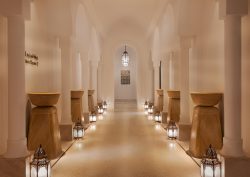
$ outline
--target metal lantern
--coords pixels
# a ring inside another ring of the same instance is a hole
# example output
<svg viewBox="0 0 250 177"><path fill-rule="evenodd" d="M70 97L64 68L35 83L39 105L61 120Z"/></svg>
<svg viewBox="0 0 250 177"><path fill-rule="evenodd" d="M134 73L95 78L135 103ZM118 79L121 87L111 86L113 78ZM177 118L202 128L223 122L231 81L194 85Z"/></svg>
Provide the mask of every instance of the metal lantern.
<svg viewBox="0 0 250 177"><path fill-rule="evenodd" d="M77 121L79 122L76 122L74 127L73 130L73 135L74 139L81 139L84 135L84 129L82 124L81 121Z"/></svg>
<svg viewBox="0 0 250 177"><path fill-rule="evenodd" d="M154 116L154 120L157 122L161 122L162 121L162 117L161 117L160 113L156 113Z"/></svg>
<svg viewBox="0 0 250 177"><path fill-rule="evenodd" d="M144 109L147 110L149 105L148 101L145 101L144 105Z"/></svg>
<svg viewBox="0 0 250 177"><path fill-rule="evenodd" d="M148 110L148 114L153 114L153 105L149 105L147 112Z"/></svg>
<svg viewBox="0 0 250 177"><path fill-rule="evenodd" d="M35 151L33 159L30 163L30 177L50 177L50 173L51 169L50 162L47 157L47 155L45 151L42 147L41 144L38 149Z"/></svg>
<svg viewBox="0 0 250 177"><path fill-rule="evenodd" d="M178 135L178 129L174 121L170 121L167 127L167 134L169 139L177 139Z"/></svg>
<svg viewBox="0 0 250 177"><path fill-rule="evenodd" d="M102 106L98 106L98 114L103 114L104 112L104 110Z"/></svg>
<svg viewBox="0 0 250 177"><path fill-rule="evenodd" d="M129 56L127 51L126 50L126 44L125 46L125 50L122 55L122 64L125 68L126 67L129 65Z"/></svg>
<svg viewBox="0 0 250 177"><path fill-rule="evenodd" d="M107 102L105 101L103 101L103 109L106 110L107 108Z"/></svg>
<svg viewBox="0 0 250 177"><path fill-rule="evenodd" d="M93 112L89 114L89 121L92 122L96 122L97 121L97 117L95 113Z"/></svg>
<svg viewBox="0 0 250 177"><path fill-rule="evenodd" d="M214 148L210 145L206 152L206 154L203 158L201 162L201 176L204 177L220 177L222 176L221 163L218 159L217 154Z"/></svg>

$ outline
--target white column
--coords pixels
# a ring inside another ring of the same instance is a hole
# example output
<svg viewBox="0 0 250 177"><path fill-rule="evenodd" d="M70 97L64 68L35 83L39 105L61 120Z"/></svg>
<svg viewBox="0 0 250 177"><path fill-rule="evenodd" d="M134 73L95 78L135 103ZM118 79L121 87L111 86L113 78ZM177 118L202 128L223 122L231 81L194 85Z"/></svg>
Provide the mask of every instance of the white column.
<svg viewBox="0 0 250 177"><path fill-rule="evenodd" d="M98 61L94 60L93 59L90 63L90 88L94 90L95 90L93 97L94 97L94 105L97 105L97 73L98 65Z"/></svg>
<svg viewBox="0 0 250 177"><path fill-rule="evenodd" d="M167 112L168 108L168 99L167 90L169 90L169 58L170 58L168 54L168 57L163 60L162 63L162 88L164 91L164 102L163 111L166 112Z"/></svg>
<svg viewBox="0 0 250 177"><path fill-rule="evenodd" d="M71 43L72 42L70 38L64 38L60 43L61 48L61 52L62 62L61 60L62 65L61 70L62 68L62 91L61 95L62 103L62 115L61 124L71 125L72 124L71 117L71 94L70 96L71 88L71 73L72 75L71 68L72 53L71 46L72 48Z"/></svg>
<svg viewBox="0 0 250 177"><path fill-rule="evenodd" d="M175 53L171 52L169 58L169 89L172 90L175 88L175 81L174 77L175 79L174 70L174 60L173 62L174 58L174 54Z"/></svg>
<svg viewBox="0 0 250 177"><path fill-rule="evenodd" d="M190 124L190 120L189 101L190 90L189 89L189 50L191 46L191 39L187 38L183 38L185 39L181 39L181 50L180 69L180 124Z"/></svg>
<svg viewBox="0 0 250 177"><path fill-rule="evenodd" d="M159 89L159 70L160 62L158 61L156 62L154 62L154 91L153 89L154 93L154 102L155 106L157 103L156 103L158 95L157 96L156 90Z"/></svg>
<svg viewBox="0 0 250 177"><path fill-rule="evenodd" d="M103 60L99 61L97 72L97 99L98 101L102 101L103 97L102 99L102 95L101 91L102 93L101 81L102 67L102 61Z"/></svg>
<svg viewBox="0 0 250 177"><path fill-rule="evenodd" d="M243 156L242 144L243 144L241 136L241 16L237 15L226 15L225 20L225 80L224 103L224 118L225 116L224 125L224 130L223 147L222 152L224 155L236 157Z"/></svg>
<svg viewBox="0 0 250 177"><path fill-rule="evenodd" d="M7 151L4 156L7 158L17 158L26 156L28 154L27 147L27 142L25 134L26 130L26 120L25 116L26 110L25 108L26 104L25 81L25 65L24 61L25 43L25 28L24 19L20 16L12 16L8 18L8 130Z"/></svg>
<svg viewBox="0 0 250 177"><path fill-rule="evenodd" d="M72 69L73 67L72 74L72 81L73 81L72 85L73 85L72 89L74 90L78 90L82 89L82 66L80 54L78 51L77 54L76 52L74 56L73 54L74 59L73 57Z"/></svg>
<svg viewBox="0 0 250 177"><path fill-rule="evenodd" d="M89 112L88 105L88 97L89 81L89 62L87 57L88 56L83 53L85 52L81 52L80 55L81 55L82 71L82 87L84 91L83 102L83 111L84 113L88 113Z"/></svg>

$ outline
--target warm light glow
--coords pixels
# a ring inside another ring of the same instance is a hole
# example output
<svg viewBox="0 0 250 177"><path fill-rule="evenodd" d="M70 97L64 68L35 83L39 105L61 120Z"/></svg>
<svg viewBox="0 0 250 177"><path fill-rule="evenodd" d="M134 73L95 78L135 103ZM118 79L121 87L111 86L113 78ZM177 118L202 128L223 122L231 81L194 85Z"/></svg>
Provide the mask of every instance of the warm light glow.
<svg viewBox="0 0 250 177"><path fill-rule="evenodd" d="M90 125L90 130L95 131L96 129L96 125L94 124L92 125Z"/></svg>
<svg viewBox="0 0 250 177"><path fill-rule="evenodd" d="M161 127L158 123L156 126L155 124L155 129L158 130L162 129L161 128Z"/></svg>
<svg viewBox="0 0 250 177"><path fill-rule="evenodd" d="M103 115L99 115L98 118L99 120L103 120L104 119Z"/></svg>
<svg viewBox="0 0 250 177"><path fill-rule="evenodd" d="M168 144L169 148L172 149L176 148L176 143L172 142L171 142L169 143Z"/></svg>
<svg viewBox="0 0 250 177"><path fill-rule="evenodd" d="M78 149L81 149L83 145L81 142L76 142L76 144L75 144Z"/></svg>
<svg viewBox="0 0 250 177"><path fill-rule="evenodd" d="M148 115L148 120L153 120L153 115Z"/></svg>

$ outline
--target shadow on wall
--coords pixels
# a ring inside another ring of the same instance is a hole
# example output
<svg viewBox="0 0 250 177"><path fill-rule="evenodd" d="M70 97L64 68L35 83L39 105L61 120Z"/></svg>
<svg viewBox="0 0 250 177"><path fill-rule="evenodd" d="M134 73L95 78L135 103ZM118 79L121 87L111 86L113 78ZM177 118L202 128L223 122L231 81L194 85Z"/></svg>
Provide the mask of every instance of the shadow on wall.
<svg viewBox="0 0 250 177"><path fill-rule="evenodd" d="M30 101L29 98L26 104L26 137L28 137L29 127L30 118L31 114L32 106Z"/></svg>

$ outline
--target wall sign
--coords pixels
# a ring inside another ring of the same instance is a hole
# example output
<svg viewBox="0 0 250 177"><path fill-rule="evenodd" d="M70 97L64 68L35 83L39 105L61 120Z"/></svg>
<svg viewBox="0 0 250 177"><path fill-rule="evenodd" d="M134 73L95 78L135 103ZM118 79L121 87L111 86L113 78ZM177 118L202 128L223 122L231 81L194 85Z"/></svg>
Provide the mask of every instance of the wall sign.
<svg viewBox="0 0 250 177"><path fill-rule="evenodd" d="M33 65L38 67L39 62L38 61L39 59L37 55L30 53L29 53L25 51L25 63Z"/></svg>
<svg viewBox="0 0 250 177"><path fill-rule="evenodd" d="M124 85L130 85L130 70L121 70L121 84Z"/></svg>

